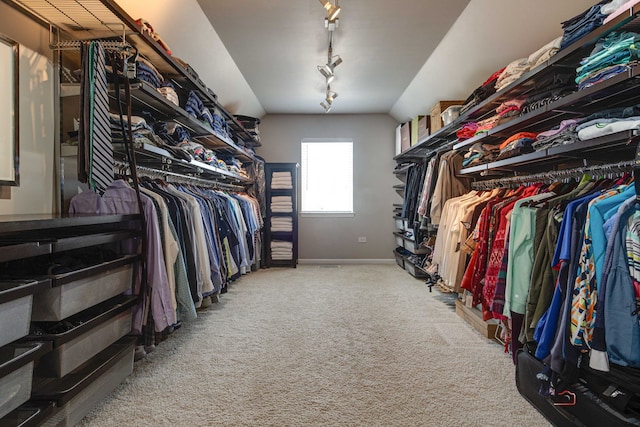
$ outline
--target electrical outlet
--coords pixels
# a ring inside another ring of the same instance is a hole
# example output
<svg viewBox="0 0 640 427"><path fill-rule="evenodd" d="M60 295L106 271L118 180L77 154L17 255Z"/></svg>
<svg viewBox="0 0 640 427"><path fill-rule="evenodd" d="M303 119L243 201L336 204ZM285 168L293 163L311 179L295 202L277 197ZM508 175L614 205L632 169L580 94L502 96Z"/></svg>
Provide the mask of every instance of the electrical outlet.
<svg viewBox="0 0 640 427"><path fill-rule="evenodd" d="M367 238L365 237L358 237L358 242L361 243L365 243L367 242Z"/></svg>

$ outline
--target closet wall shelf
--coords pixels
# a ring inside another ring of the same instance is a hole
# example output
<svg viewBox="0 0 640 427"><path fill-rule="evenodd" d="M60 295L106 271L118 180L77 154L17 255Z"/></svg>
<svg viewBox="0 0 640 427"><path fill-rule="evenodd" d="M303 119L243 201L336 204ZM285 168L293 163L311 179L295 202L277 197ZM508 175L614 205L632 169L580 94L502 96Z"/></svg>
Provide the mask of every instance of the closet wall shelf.
<svg viewBox="0 0 640 427"><path fill-rule="evenodd" d="M139 220L139 215L84 215L66 216L51 214L23 214L19 215L0 215L0 240L3 234L50 229L97 225L113 223L121 223L134 220Z"/></svg>
<svg viewBox="0 0 640 427"><path fill-rule="evenodd" d="M274 196L284 196L291 195L294 190L292 189L271 189L271 194Z"/></svg>
<svg viewBox="0 0 640 427"><path fill-rule="evenodd" d="M420 155L433 151L429 149L425 150L423 146L431 147L455 139L455 133L463 124L469 121L477 121L494 114L494 109L503 102L525 94L531 90L536 80L550 73L561 67L576 68L582 58L588 56L593 46L599 38L615 30L640 32L640 3L629 10L629 14L623 14L562 50L547 61L524 75L519 79L502 90L497 92L482 102L466 111L451 123L421 141L416 145L393 158L397 161L425 157ZM576 96L586 100L587 93L580 91L570 96ZM593 89L605 84L609 85L614 82L603 82L589 89ZM637 76L637 71L632 71L626 78ZM626 79L621 75L614 77L619 82ZM469 144L461 145L455 144L454 149L461 148Z"/></svg>
<svg viewBox="0 0 640 427"><path fill-rule="evenodd" d="M419 266L411 261L408 256L397 255L402 258L403 262L403 266L406 271L413 277L418 279L422 279L427 277L427 273Z"/></svg>
<svg viewBox="0 0 640 427"><path fill-rule="evenodd" d="M635 148L627 143L636 135L636 131L625 131L571 144L557 146L502 160L461 169L459 174L476 174L486 172L498 173L502 171L524 171L533 172L548 169L552 166L565 163L569 160L590 159L596 161L607 162L620 158L620 153L630 154ZM603 157L602 149L606 147L607 151Z"/></svg>
<svg viewBox="0 0 640 427"><path fill-rule="evenodd" d="M241 158L246 162L256 160L253 156L228 139L216 135L213 129L209 125L194 118L186 111L182 108L170 102L148 83L140 81L132 85L131 92L133 107L134 111L148 111L152 113L156 119L167 121L174 121L185 127L189 132L193 138L197 140L209 148L223 151ZM115 91L112 86L110 93L110 97L115 100ZM121 88L121 99L124 99L124 90Z"/></svg>
<svg viewBox="0 0 640 427"><path fill-rule="evenodd" d="M293 232L271 231L271 236L273 240L279 240L292 241Z"/></svg>
<svg viewBox="0 0 640 427"><path fill-rule="evenodd" d="M608 80L591 87L566 96L552 103L491 129L486 135L480 135L458 143L454 144L453 148L457 150L467 147L479 141L491 143L497 139L504 139L520 131L539 131L551 128L555 124L564 119L581 116L585 116L600 109L609 108L625 105L629 105L640 100L639 83L636 78L640 73L640 67L637 66Z"/></svg>
<svg viewBox="0 0 640 427"><path fill-rule="evenodd" d="M45 23L63 31L69 40L82 40L112 38L117 38L121 39L124 33L127 42L133 46L143 55L148 58L165 78L171 79L187 90L194 90L207 106L217 108L235 133L246 145L253 147L261 145L218 101L216 96L197 76L192 74L170 55L166 51L160 44L142 31L133 18L128 15L114 0L94 0L88 1L72 0L61 2L53 2L46 0L3 0L13 6L17 7L31 16L41 24Z"/></svg>
<svg viewBox="0 0 640 427"><path fill-rule="evenodd" d="M392 233L396 236L401 238L409 242L416 243L413 237L409 237L402 233L398 232L397 232Z"/></svg>
<svg viewBox="0 0 640 427"><path fill-rule="evenodd" d="M394 170L393 173L393 174L398 175L406 175L412 166L411 164L405 166Z"/></svg>
<svg viewBox="0 0 640 427"><path fill-rule="evenodd" d="M271 212L270 216L273 217L290 217L295 214L292 212Z"/></svg>
<svg viewBox="0 0 640 427"><path fill-rule="evenodd" d="M191 175L201 176L206 179L218 179L222 181L233 182L245 185L251 185L253 181L229 171L194 160L187 161L173 157L167 150L145 143L136 143L135 146L137 164L146 166L159 171L171 171ZM126 162L125 147L122 143L113 144L115 153L121 162Z"/></svg>

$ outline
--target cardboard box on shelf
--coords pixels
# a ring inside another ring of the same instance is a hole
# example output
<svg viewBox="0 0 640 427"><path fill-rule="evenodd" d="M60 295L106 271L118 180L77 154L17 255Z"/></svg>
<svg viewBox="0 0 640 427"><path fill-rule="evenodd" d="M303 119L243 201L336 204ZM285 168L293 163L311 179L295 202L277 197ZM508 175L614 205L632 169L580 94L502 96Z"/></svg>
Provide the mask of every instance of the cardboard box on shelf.
<svg viewBox="0 0 640 427"><path fill-rule="evenodd" d="M403 152L410 148L411 146L411 139L410 122L407 122L401 125L401 151Z"/></svg>
<svg viewBox="0 0 640 427"><path fill-rule="evenodd" d="M425 116L419 115L412 119L411 126L411 146L417 145L424 137L428 135L429 129L429 116Z"/></svg>
<svg viewBox="0 0 640 427"><path fill-rule="evenodd" d="M431 116L428 115L424 116L419 116L421 117L418 121L418 141L421 141L430 134L430 117Z"/></svg>
<svg viewBox="0 0 640 427"><path fill-rule="evenodd" d="M442 128L444 125L441 115L442 112L452 105L463 105L465 101L455 100L447 100L443 101L440 101L433 106L430 113L430 118L431 134Z"/></svg>

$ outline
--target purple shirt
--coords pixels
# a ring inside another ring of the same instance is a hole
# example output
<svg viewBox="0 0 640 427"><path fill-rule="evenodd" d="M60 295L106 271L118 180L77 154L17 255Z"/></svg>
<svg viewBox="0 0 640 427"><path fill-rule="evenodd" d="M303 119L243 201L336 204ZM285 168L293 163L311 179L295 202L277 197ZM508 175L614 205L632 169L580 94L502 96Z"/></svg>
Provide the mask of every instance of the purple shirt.
<svg viewBox="0 0 640 427"><path fill-rule="evenodd" d="M152 199L146 195L141 194L146 225L147 251L146 257L147 271L147 280L151 290L151 308L156 331L160 332L169 326L176 323L176 313L173 307L164 258L157 214ZM122 180L117 180L110 185L102 197L102 202L96 201L97 194L92 191L86 191L77 195L72 199L69 213L124 214L135 214L139 213L135 190ZM140 335L144 319L144 302L134 308L132 332ZM139 282L135 288L139 291Z"/></svg>

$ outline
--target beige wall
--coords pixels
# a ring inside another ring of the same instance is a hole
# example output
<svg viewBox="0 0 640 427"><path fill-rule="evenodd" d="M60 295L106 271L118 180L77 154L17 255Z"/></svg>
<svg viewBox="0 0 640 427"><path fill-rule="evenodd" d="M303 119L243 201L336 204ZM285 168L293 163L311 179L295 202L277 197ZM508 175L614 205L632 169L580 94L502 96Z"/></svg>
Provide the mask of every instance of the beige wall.
<svg viewBox="0 0 640 427"><path fill-rule="evenodd" d="M205 84L216 93L221 104L233 114L241 114L257 117L263 116L265 112L260 103L246 81L196 0L115 0L133 19L143 18L149 22L171 49L173 54L190 64Z"/></svg>
<svg viewBox="0 0 640 427"><path fill-rule="evenodd" d="M325 218L305 217L299 218L299 259L393 259L394 239L393 234L392 204L400 201L392 186L398 183L392 173L395 163L393 159L396 121L388 115L329 115L267 115L262 119L260 130L263 147L258 149L258 154L268 162L300 162L301 141L305 138L352 138L354 143L354 218L331 217ZM367 237L367 243L357 243L360 236ZM331 173L331 165L327 165L327 173Z"/></svg>
<svg viewBox="0 0 640 427"><path fill-rule="evenodd" d="M54 211L55 178L56 172L54 166L54 144L55 138L53 90L54 86L54 75L48 47L48 32L6 4L0 2L0 33L20 43L20 76L19 92L20 98L19 161L20 185L16 187L0 187L0 215L15 214L49 213Z"/></svg>

